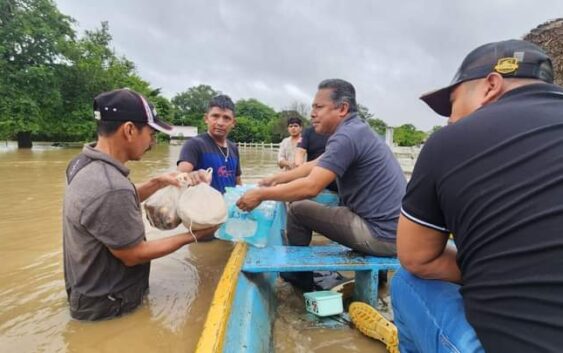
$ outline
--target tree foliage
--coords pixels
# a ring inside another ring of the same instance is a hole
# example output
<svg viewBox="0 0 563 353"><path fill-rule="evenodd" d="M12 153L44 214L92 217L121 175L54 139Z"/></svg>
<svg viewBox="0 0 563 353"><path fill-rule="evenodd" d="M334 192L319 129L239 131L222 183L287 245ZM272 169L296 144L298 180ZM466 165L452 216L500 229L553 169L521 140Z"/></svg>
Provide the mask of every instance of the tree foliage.
<svg viewBox="0 0 563 353"><path fill-rule="evenodd" d="M87 140L94 137L95 125L92 115L92 99L99 93L117 88L128 87L148 96L152 100L160 98L158 90L151 89L149 84L138 76L133 63L126 58L117 56L110 46L111 38L108 24L104 22L99 29L88 31L81 38L77 39L71 18L60 13L52 0L3 0L0 4L0 136L4 138L18 138L21 147L31 147L31 137L50 140ZM159 103L165 105L161 96Z"/></svg>
<svg viewBox="0 0 563 353"><path fill-rule="evenodd" d="M237 116L245 116L251 118L257 122L267 123L271 120L277 116L275 110L263 103L253 98L245 100L243 99L236 102L236 110Z"/></svg>
<svg viewBox="0 0 563 353"><path fill-rule="evenodd" d="M371 118L367 120L367 122L372 129L379 135L381 136L385 136L386 130L388 126L383 120L375 118L376 119Z"/></svg>
<svg viewBox="0 0 563 353"><path fill-rule="evenodd" d="M170 122L176 125L193 126L197 126L199 131L203 131L206 129L204 121L204 114L206 113L208 104L211 99L217 95L221 94L221 92L215 90L209 85L202 84L190 88L183 92L179 93L173 97L171 101L172 111L170 118Z"/></svg>
<svg viewBox="0 0 563 353"><path fill-rule="evenodd" d="M112 36L107 22L102 22L99 28L85 31L80 37L75 32L73 19L59 12L53 0L0 0L0 139L17 138L22 147L31 147L31 138L55 141L86 141L95 138L95 122L92 116L92 99L100 93L118 88L128 87L144 95L155 105L160 116L174 124L196 126L201 131L207 130L203 119L209 99L221 93L208 85L200 84L177 94L171 101L161 95L160 89L153 87L139 76L133 62L115 52L111 46ZM310 109L308 104L295 101L286 109L280 112L254 98L236 101L236 124L230 136L237 142L278 142L287 135L287 119L293 116L300 116L307 127ZM403 125L395 130L395 141L401 145L412 145L421 143L426 135L410 125ZM359 105L359 114L379 135L384 135L387 124L379 119L374 119L367 107Z"/></svg>
<svg viewBox="0 0 563 353"><path fill-rule="evenodd" d="M393 139L396 144L400 146L414 146L422 144L426 138L426 133L422 131L417 130L416 127L411 124L404 124L394 129Z"/></svg>
<svg viewBox="0 0 563 353"><path fill-rule="evenodd" d="M57 88L58 78L56 74L56 68L64 59L61 54L67 43L73 39L74 33L71 26L71 19L61 14L51 0L3 0L0 7L0 136L18 136L23 141L30 135L39 131L48 121L48 116L54 114L61 105L61 95ZM31 147L30 143L20 144L21 147Z"/></svg>

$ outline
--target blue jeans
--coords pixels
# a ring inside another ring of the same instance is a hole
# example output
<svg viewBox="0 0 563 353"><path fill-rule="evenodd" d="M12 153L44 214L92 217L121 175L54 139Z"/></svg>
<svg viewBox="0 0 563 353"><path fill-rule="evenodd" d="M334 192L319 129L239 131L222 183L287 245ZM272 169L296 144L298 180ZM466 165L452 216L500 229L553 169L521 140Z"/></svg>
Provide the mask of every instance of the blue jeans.
<svg viewBox="0 0 563 353"><path fill-rule="evenodd" d="M394 276L391 283L391 296L394 314L394 320L399 332L399 348L401 353L444 353L448 352L471 353L484 353L484 350L472 326L467 322L464 311L462 298L459 292L460 286L449 282L434 280L423 280L403 269L399 269Z"/></svg>

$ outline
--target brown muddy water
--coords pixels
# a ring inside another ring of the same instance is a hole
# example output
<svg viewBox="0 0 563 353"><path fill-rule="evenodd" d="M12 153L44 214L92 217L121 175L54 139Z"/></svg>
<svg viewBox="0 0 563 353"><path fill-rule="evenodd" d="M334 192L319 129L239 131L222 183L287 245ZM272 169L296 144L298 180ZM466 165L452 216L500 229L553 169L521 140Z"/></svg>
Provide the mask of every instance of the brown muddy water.
<svg viewBox="0 0 563 353"><path fill-rule="evenodd" d="M230 243L217 240L183 247L174 253L151 262L150 291L144 304L133 313L118 319L94 323L82 323L70 319L64 287L62 253L61 209L64 186L64 172L66 163L81 150L56 148L35 142L33 150L17 150L13 143L6 144L2 142L0 148L0 265L0 352L186 352L194 352L214 290L232 248ZM364 337L353 329L310 329L304 326L301 319L303 307L301 295L284 285L274 332L277 352L314 352L318 353L355 352L385 352L383 345ZM142 161L128 163L133 182L141 182L154 175L173 169L181 146L159 145L145 155ZM242 150L243 182L253 182L278 170L275 164L275 152L268 150ZM147 238L152 239L182 231L177 229L165 232L152 229L147 223Z"/></svg>

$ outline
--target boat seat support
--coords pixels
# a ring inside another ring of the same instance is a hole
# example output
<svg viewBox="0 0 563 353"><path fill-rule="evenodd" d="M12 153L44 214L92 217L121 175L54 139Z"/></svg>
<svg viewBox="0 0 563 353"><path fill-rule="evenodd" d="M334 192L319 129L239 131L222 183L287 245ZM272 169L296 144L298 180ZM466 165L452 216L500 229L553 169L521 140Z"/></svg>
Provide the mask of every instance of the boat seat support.
<svg viewBox="0 0 563 353"><path fill-rule="evenodd" d="M251 273L274 272L329 271L355 271L355 288L354 295L355 299L366 303L377 308L377 300L379 280L379 271L396 270L401 266L395 257L381 257L367 256L340 245L327 245L325 246L271 246L263 248L250 247L243 265L242 270Z"/></svg>

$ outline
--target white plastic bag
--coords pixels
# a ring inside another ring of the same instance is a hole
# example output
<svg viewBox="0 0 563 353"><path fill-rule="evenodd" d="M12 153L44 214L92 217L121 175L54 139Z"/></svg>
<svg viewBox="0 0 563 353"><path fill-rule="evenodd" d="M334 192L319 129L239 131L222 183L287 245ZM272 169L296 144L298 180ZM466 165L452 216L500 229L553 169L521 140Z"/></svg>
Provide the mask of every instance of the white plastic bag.
<svg viewBox="0 0 563 353"><path fill-rule="evenodd" d="M180 188L175 186L167 186L154 193L144 204L147 219L152 226L162 230L167 230L176 228L181 222L181 220L177 213L177 207L179 198L184 188Z"/></svg>
<svg viewBox="0 0 563 353"><path fill-rule="evenodd" d="M178 203L177 212L185 227L190 230L196 230L210 228L221 224L225 222L227 218L227 208L225 202L221 193L209 185L204 183L189 187L181 193ZM208 170L209 174L213 170Z"/></svg>
<svg viewBox="0 0 563 353"><path fill-rule="evenodd" d="M168 186L161 189L156 192L147 199L144 204L144 207L147 219L152 226L162 230L168 230L176 228L181 223L181 219L177 213L178 201L181 195L191 183L188 177L188 173L179 173L176 177L180 184L180 187L172 186Z"/></svg>

